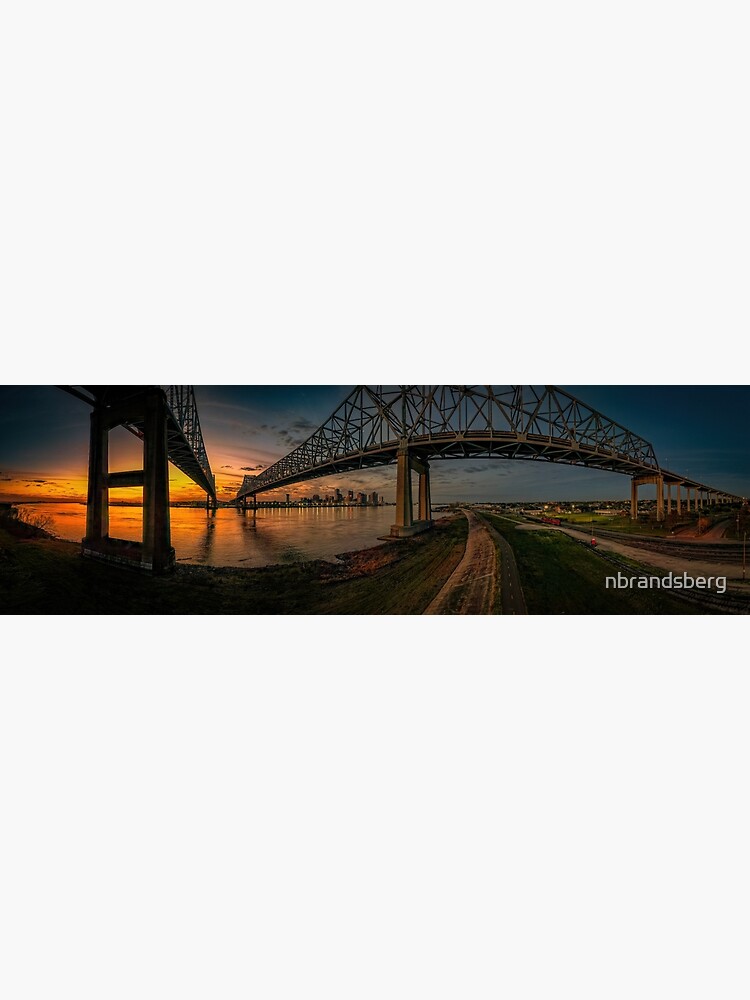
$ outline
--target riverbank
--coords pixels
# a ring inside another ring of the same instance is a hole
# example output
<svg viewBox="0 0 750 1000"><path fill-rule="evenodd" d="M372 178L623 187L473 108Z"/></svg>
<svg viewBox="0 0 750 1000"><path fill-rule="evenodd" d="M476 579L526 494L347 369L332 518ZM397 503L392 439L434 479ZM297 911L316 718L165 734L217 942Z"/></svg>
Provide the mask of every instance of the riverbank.
<svg viewBox="0 0 750 1000"><path fill-rule="evenodd" d="M42 537L20 538L0 526L0 614L345 614L422 614L461 560L465 550L467 531L465 518L459 517L438 521L433 531L408 539L342 555L337 563L315 561L250 569L179 565L172 576L154 578L102 565L82 558L79 544Z"/></svg>

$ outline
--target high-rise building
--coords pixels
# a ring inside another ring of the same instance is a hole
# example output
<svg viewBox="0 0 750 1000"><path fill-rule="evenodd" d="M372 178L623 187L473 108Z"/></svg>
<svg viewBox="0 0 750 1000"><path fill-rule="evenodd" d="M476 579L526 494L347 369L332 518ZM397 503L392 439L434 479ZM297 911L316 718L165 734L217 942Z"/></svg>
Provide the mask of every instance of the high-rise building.
<svg viewBox="0 0 750 1000"><path fill-rule="evenodd" d="M370 496L370 503L374 506L378 506L379 497L377 492L374 490Z"/></svg>

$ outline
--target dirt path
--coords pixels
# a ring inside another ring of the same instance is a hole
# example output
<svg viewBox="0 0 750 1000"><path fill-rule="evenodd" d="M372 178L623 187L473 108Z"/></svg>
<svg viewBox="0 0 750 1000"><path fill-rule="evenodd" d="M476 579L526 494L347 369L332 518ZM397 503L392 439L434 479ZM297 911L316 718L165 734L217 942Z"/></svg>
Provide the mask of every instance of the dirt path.
<svg viewBox="0 0 750 1000"><path fill-rule="evenodd" d="M424 613L430 615L453 614L470 615L493 614L497 581L497 554L494 542L486 523L470 510L462 510L469 523L469 532L464 556L456 569Z"/></svg>

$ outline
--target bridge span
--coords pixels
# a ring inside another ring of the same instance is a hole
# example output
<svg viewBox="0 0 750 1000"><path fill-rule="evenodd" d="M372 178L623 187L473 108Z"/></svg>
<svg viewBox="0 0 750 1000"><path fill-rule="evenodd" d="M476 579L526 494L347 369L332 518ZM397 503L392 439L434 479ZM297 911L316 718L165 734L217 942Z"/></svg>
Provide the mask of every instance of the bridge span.
<svg viewBox="0 0 750 1000"><path fill-rule="evenodd" d="M397 464L396 519L391 531L394 537L408 536L431 527L430 464L433 460L497 458L553 462L620 473L631 477L631 517L637 518L638 486L655 483L657 490L657 516L661 521L672 509L672 487L676 487L675 511L682 513L682 488L686 490L687 510L701 508L706 504L738 501L742 498L661 468L650 442L556 386L456 386L448 385L358 386L307 440L258 476L245 476L236 500L246 507L250 497L255 505L258 494L328 475L392 464ZM417 518L413 513L412 472L419 474Z"/></svg>

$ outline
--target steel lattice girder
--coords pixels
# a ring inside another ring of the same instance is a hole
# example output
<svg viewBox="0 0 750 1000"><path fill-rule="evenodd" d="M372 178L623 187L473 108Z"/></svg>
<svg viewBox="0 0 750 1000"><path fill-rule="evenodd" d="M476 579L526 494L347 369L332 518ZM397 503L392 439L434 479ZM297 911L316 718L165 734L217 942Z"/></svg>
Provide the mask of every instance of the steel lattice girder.
<svg viewBox="0 0 750 1000"><path fill-rule="evenodd" d="M169 456L173 464L201 486L215 498L215 478L212 472L206 449L199 418L193 386L163 386L172 413L179 433L169 438L170 445ZM202 473L196 479L195 470L196 461ZM200 482L201 477L206 482Z"/></svg>
<svg viewBox="0 0 750 1000"><path fill-rule="evenodd" d="M167 422L168 454L170 462L215 499L215 480L207 454L200 424L193 386L158 386L165 394L171 417ZM68 391L92 405L106 403L110 400L125 400L130 395L135 396L147 386L80 386L89 395L84 395L74 386L62 386ZM142 440L144 432L142 421L134 420L123 425Z"/></svg>
<svg viewBox="0 0 750 1000"><path fill-rule="evenodd" d="M392 463L402 441L424 459L493 457L537 459L591 467L633 475L658 472L659 466L651 443L555 386L358 386L308 440L257 477L246 477L237 498L329 474Z"/></svg>

